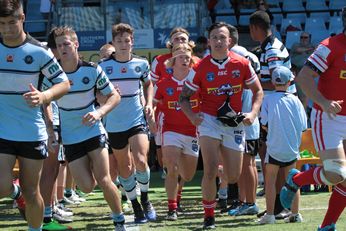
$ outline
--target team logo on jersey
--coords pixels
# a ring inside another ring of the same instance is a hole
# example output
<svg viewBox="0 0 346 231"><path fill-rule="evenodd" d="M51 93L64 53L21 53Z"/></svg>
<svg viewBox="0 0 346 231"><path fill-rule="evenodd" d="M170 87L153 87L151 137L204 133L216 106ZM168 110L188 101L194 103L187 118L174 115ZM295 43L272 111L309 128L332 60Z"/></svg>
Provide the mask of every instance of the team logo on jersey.
<svg viewBox="0 0 346 231"><path fill-rule="evenodd" d="M194 152L198 152L199 148L197 140L192 140L192 149Z"/></svg>
<svg viewBox="0 0 346 231"><path fill-rule="evenodd" d="M125 67L121 67L121 73L127 73L127 68Z"/></svg>
<svg viewBox="0 0 346 231"><path fill-rule="evenodd" d="M32 56L31 55L28 55L24 58L24 62L27 64L32 64L33 62L34 61Z"/></svg>
<svg viewBox="0 0 346 231"><path fill-rule="evenodd" d="M9 62L11 62L12 63L14 58L13 55L8 54L6 57L6 61Z"/></svg>
<svg viewBox="0 0 346 231"><path fill-rule="evenodd" d="M169 74L173 74L173 69L171 68L166 68L166 73Z"/></svg>
<svg viewBox="0 0 346 231"><path fill-rule="evenodd" d="M90 79L86 76L84 77L83 77L82 81L84 84L88 84L90 81Z"/></svg>
<svg viewBox="0 0 346 231"><path fill-rule="evenodd" d="M242 138L243 140L242 136L238 135L235 135L234 140L235 138L235 144L236 142L239 146L242 142Z"/></svg>
<svg viewBox="0 0 346 231"><path fill-rule="evenodd" d="M237 78L240 77L240 70L233 70L232 72L232 76L233 78Z"/></svg>
<svg viewBox="0 0 346 231"><path fill-rule="evenodd" d="M210 82L214 80L215 78L214 73L212 72L208 72L206 78L208 82Z"/></svg>
<svg viewBox="0 0 346 231"><path fill-rule="evenodd" d="M135 68L135 72L140 73L141 71L141 67L140 66L136 66Z"/></svg>
<svg viewBox="0 0 346 231"><path fill-rule="evenodd" d="M113 67L112 66L108 66L107 68L106 66L106 74L110 75L111 74L113 73Z"/></svg>
<svg viewBox="0 0 346 231"><path fill-rule="evenodd" d="M174 92L174 89L172 88L166 88L166 93L170 96L172 96Z"/></svg>
<svg viewBox="0 0 346 231"><path fill-rule="evenodd" d="M226 94L230 96L241 91L242 88L241 85L231 86L233 85L228 84L224 84L217 88L208 88L207 90L208 94L213 94L218 96L220 95L224 95Z"/></svg>
<svg viewBox="0 0 346 231"><path fill-rule="evenodd" d="M340 76L338 76L342 79L346 79L346 70L341 70L340 72Z"/></svg>

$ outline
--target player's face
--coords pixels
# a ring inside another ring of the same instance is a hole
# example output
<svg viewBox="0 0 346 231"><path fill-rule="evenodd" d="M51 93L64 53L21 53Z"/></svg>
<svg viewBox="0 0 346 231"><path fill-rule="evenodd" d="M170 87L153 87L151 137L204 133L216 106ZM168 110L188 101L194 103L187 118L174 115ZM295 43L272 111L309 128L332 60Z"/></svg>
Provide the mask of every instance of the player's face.
<svg viewBox="0 0 346 231"><path fill-rule="evenodd" d="M171 40L172 46L174 46L178 44L187 43L188 43L189 39L188 35L184 33L180 32L176 32L178 33L173 34Z"/></svg>
<svg viewBox="0 0 346 231"><path fill-rule="evenodd" d="M133 40L132 35L126 32L119 34L113 38L112 43L115 49L117 54L127 54L131 53L133 44Z"/></svg>
<svg viewBox="0 0 346 231"><path fill-rule="evenodd" d="M212 52L216 53L214 52L220 53L220 52L224 53L226 52L227 54L229 47L230 49L231 42L231 38L230 38L228 29L225 27L219 27L221 28L217 28L211 31L209 38L209 44Z"/></svg>
<svg viewBox="0 0 346 231"><path fill-rule="evenodd" d="M15 40L19 39L22 34L23 32L24 34L23 27L23 23L25 18L24 14L21 14L18 16L0 17L0 33L4 41L8 41Z"/></svg>
<svg viewBox="0 0 346 231"><path fill-rule="evenodd" d="M175 59L174 67L181 68L189 68L191 61L191 54L180 54L182 55L178 55Z"/></svg>
<svg viewBox="0 0 346 231"><path fill-rule="evenodd" d="M55 38L55 40L59 56L62 61L72 59L76 57L77 56L78 58L77 48L78 50L78 42L76 41L72 41L70 36L68 35L62 35L64 36L59 36Z"/></svg>

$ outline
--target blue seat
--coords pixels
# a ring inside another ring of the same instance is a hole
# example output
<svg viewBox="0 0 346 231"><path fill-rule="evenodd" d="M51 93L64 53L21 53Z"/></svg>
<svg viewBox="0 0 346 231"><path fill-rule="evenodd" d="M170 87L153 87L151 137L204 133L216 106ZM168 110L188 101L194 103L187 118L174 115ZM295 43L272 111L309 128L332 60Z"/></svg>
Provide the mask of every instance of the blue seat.
<svg viewBox="0 0 346 231"><path fill-rule="evenodd" d="M311 18L322 18L326 24L327 21L328 23L330 19L330 13L328 12L312 12L310 15Z"/></svg>
<svg viewBox="0 0 346 231"><path fill-rule="evenodd" d="M306 24L305 23L307 17L306 13L288 13L286 17L286 18L293 19L293 18L297 20L302 24Z"/></svg>
<svg viewBox="0 0 346 231"><path fill-rule="evenodd" d="M320 42L329 37L330 37L330 34L328 30L316 30L311 32L311 38L312 44L318 45Z"/></svg>
<svg viewBox="0 0 346 231"><path fill-rule="evenodd" d="M41 1L39 0L27 0L26 15L26 17L24 26L24 30L30 33L30 32L34 33L35 32L45 32L47 28L46 27L46 23L47 21L40 12L40 7Z"/></svg>
<svg viewBox="0 0 346 231"><path fill-rule="evenodd" d="M300 24L299 20L298 20L294 18L284 18L282 21L281 28L280 30L281 34L286 34L286 30L289 25L290 25L298 29L298 30L302 30L301 24Z"/></svg>
<svg viewBox="0 0 346 231"><path fill-rule="evenodd" d="M313 18L311 17L306 19L305 30L306 31L310 33L321 30L326 30L326 26L324 20L321 18Z"/></svg>
<svg viewBox="0 0 346 231"><path fill-rule="evenodd" d="M282 8L284 12L301 11L305 11L305 8L303 6L302 0L292 0L288 1L283 1L283 5Z"/></svg>
<svg viewBox="0 0 346 231"><path fill-rule="evenodd" d="M290 50L291 49L293 44L299 42L300 40L300 34L303 32L301 31L288 31L286 35L286 39L285 44L286 48Z"/></svg>
<svg viewBox="0 0 346 231"><path fill-rule="evenodd" d="M331 16L329 23L330 21L329 26L329 32L330 34L334 33L337 34L342 32L343 30L343 26L342 22L341 17L337 16L333 16L332 18Z"/></svg>
<svg viewBox="0 0 346 231"><path fill-rule="evenodd" d="M323 0L307 0L306 5L306 9L307 11L322 10L329 10L327 6L325 1Z"/></svg>
<svg viewBox="0 0 346 231"><path fill-rule="evenodd" d="M216 22L225 22L234 26L238 25L238 23L236 17L233 15L229 16L217 16L216 18Z"/></svg>
<svg viewBox="0 0 346 231"><path fill-rule="evenodd" d="M341 10L346 4L345 5L345 0L330 0L329 3L329 9L334 10Z"/></svg>
<svg viewBox="0 0 346 231"><path fill-rule="evenodd" d="M273 20L272 24L274 25L278 25L281 24L283 17L282 13L274 13L272 14L273 16Z"/></svg>

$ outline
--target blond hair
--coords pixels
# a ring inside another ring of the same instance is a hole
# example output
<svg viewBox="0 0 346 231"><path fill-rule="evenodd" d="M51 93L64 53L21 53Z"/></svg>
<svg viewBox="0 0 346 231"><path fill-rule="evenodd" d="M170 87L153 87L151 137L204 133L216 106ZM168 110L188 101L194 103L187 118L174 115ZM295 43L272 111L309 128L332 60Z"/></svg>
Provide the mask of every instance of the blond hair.
<svg viewBox="0 0 346 231"><path fill-rule="evenodd" d="M186 44L184 43L182 44L178 44L174 46L171 50L172 52L172 56L171 58L166 60L164 63L167 68L171 68L174 64L175 62L175 58L180 55L184 54L189 56L192 57L193 48L190 44ZM194 61L191 57L190 66L191 66L196 63Z"/></svg>
<svg viewBox="0 0 346 231"><path fill-rule="evenodd" d="M54 38L55 38L66 35L66 36L70 36L70 40L73 41L78 41L78 38L76 33L73 29L72 27L68 26L60 26L62 27L58 27L54 30L53 34L54 32Z"/></svg>
<svg viewBox="0 0 346 231"><path fill-rule="evenodd" d="M189 39L189 37L190 35L188 31L184 28L180 27L177 27L173 29L170 34L170 40L166 43L166 47L171 50L172 50L173 46L172 42L170 41L175 34L178 33L182 33L186 34ZM193 41L189 41L187 42L191 45L190 46L194 47L195 45Z"/></svg>

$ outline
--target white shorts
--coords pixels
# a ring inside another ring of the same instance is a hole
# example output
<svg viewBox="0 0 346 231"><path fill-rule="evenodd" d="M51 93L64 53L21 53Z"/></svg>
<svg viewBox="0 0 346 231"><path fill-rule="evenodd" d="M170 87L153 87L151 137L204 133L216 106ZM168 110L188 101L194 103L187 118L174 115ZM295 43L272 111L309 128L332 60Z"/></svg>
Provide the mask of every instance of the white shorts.
<svg viewBox="0 0 346 231"><path fill-rule="evenodd" d="M163 112L159 112L158 117L156 123L157 127L157 131L154 138L155 140L155 144L158 146L162 146L162 131L163 119L164 115Z"/></svg>
<svg viewBox="0 0 346 231"><path fill-rule="evenodd" d="M244 126L242 123L235 127L231 127L224 125L219 121L215 117L205 113L202 113L204 117L202 124L198 128L199 136L206 136L221 140L221 144L226 147L238 151L245 151L245 133Z"/></svg>
<svg viewBox="0 0 346 231"><path fill-rule="evenodd" d="M163 133L163 137L162 142L163 140L162 146L175 146L182 149L182 153L189 155L190 155L197 158L199 154L199 149L198 138L196 137L189 136L174 132L168 131Z"/></svg>
<svg viewBox="0 0 346 231"><path fill-rule="evenodd" d="M311 112L311 120L312 134L315 147L317 151L320 151L340 148L343 144L343 140L346 140L346 116L338 115L332 119L329 118L328 114L320 110L313 108Z"/></svg>

